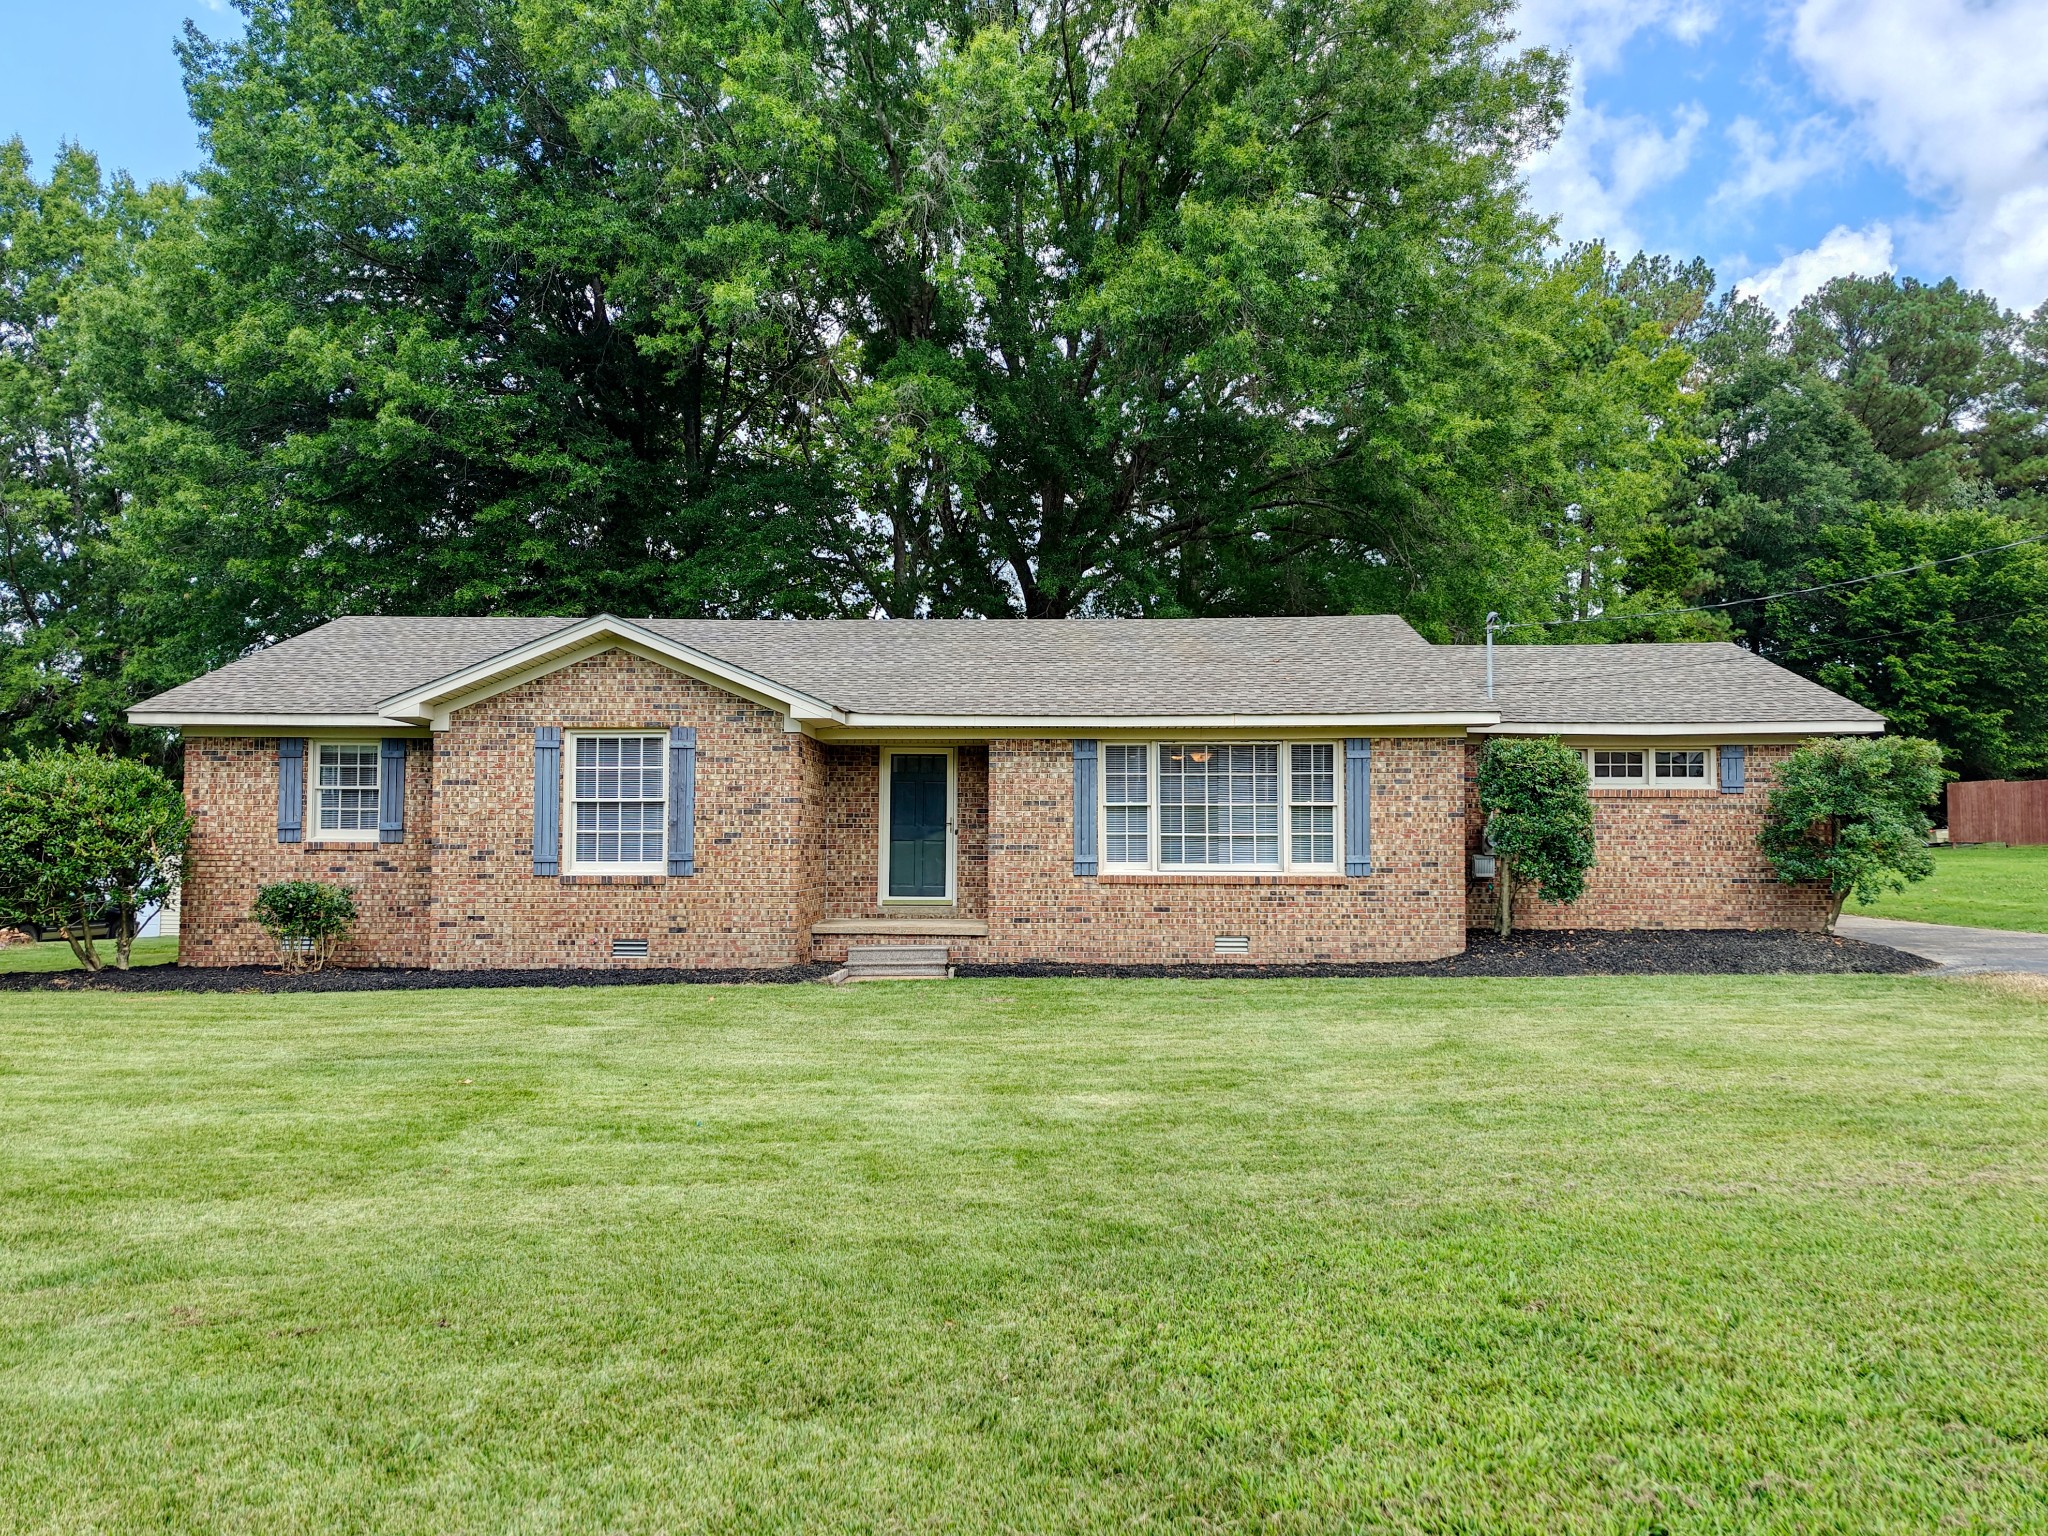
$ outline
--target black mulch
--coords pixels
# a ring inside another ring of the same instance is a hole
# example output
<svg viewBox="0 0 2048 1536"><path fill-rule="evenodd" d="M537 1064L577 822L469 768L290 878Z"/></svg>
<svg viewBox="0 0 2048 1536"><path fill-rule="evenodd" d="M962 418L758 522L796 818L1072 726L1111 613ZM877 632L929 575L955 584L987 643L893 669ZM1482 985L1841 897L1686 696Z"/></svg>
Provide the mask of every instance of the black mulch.
<svg viewBox="0 0 2048 1536"><path fill-rule="evenodd" d="M821 964L762 969L546 969L439 971L393 968L337 968L314 973L292 974L260 967L186 967L165 963L122 972L109 969L91 976L79 971L0 975L0 991L43 990L241 993L322 992L686 984L794 983L821 980L837 967Z"/></svg>
<svg viewBox="0 0 2048 1536"><path fill-rule="evenodd" d="M963 977L1107 977L1224 979L1236 977L1558 977L1593 975L1905 974L1923 969L1934 963L1896 949L1844 938L1799 931L1531 931L1502 939L1489 931L1473 930L1464 955L1429 962L1251 966L1217 964L1096 966L1051 964L961 965L956 973Z"/></svg>
<svg viewBox="0 0 2048 1536"><path fill-rule="evenodd" d="M993 978L1066 977L1222 979L1269 977L1556 977L1592 975L1906 974L1934 963L1903 951L1844 938L1794 931L1539 931L1502 938L1475 929L1464 955L1433 962L1301 965L960 965L958 976ZM311 974L288 974L260 967L190 968L163 964L90 976L77 972L0 974L0 990L107 990L145 992L317 992L685 984L797 983L821 980L837 967L821 964L765 969L591 969L448 971L409 969L337 969Z"/></svg>

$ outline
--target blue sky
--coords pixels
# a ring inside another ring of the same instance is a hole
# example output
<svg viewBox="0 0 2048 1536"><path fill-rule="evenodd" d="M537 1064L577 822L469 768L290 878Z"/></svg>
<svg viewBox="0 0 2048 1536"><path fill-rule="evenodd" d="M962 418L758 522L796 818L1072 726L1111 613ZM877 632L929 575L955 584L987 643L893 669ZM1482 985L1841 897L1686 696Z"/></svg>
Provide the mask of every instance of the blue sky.
<svg viewBox="0 0 2048 1536"><path fill-rule="evenodd" d="M2048 301L2048 0L1526 0L1515 22L1525 41L1564 49L1574 57L1574 109L1559 143L1528 167L1536 205L1559 216L1559 235L1709 259L1724 285L1739 284L1782 309L1833 274L1895 270L1930 279L1952 274L2020 309ZM239 25L224 0L0 0L0 136L21 135L44 167L61 138L73 138L142 179L177 176L198 164L198 139L186 113L171 44L189 15L214 34Z"/></svg>

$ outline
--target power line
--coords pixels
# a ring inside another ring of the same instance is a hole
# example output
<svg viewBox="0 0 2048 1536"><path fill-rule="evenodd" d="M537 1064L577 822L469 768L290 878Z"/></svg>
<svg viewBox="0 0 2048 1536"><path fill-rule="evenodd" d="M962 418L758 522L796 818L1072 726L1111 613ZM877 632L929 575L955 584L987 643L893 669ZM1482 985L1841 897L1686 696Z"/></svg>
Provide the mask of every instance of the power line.
<svg viewBox="0 0 2048 1536"><path fill-rule="evenodd" d="M1580 617L1490 624L1489 631L1496 634L1513 629L1537 627L1546 628L1602 622L1634 621L1724 610L1735 607L1833 591L1881 579L1911 574L2047 540L2048 533L2040 533L2001 544L1896 569L1788 591L1694 606L1650 611L1592 615Z"/></svg>
<svg viewBox="0 0 2048 1536"><path fill-rule="evenodd" d="M1530 688L1585 681L1599 681L1629 684L1713 666L1740 665L1739 660L1717 651L1714 655L1681 659L1675 657L1654 667L1617 676L1613 669L1502 679L1499 686ZM1962 630L2036 611L2031 605L1952 620L1943 619L1893 632L1834 639L1813 637L1820 650L1848 650L1934 629ZM1503 653L1525 659L1534 655L1555 656L1562 652L1601 650L1602 646L1516 646ZM1708 642L1674 642L1679 645L1730 646L1740 658L1750 658L1774 665L1770 656L1724 641ZM1786 654L1810 660L1814 652L1810 646L1787 646Z"/></svg>

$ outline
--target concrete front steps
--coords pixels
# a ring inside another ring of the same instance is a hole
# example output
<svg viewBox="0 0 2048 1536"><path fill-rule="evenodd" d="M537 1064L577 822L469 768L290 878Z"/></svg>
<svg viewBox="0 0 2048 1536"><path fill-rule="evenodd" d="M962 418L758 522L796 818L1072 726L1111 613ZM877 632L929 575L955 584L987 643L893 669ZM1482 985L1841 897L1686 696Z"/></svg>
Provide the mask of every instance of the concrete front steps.
<svg viewBox="0 0 2048 1536"><path fill-rule="evenodd" d="M951 974L948 947L944 944L903 943L849 945L846 965L827 979L835 983L890 979L947 979Z"/></svg>

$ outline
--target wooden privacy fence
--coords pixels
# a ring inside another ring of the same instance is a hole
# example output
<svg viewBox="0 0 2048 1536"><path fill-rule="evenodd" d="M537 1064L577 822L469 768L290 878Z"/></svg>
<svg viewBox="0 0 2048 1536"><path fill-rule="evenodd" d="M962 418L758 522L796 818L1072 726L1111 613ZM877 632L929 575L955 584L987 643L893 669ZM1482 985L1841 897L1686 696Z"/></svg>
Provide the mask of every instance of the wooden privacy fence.
<svg viewBox="0 0 2048 1536"><path fill-rule="evenodd" d="M1952 783L1947 789L1950 842L1960 843L2048 844L2048 780L2028 781L1977 781Z"/></svg>

